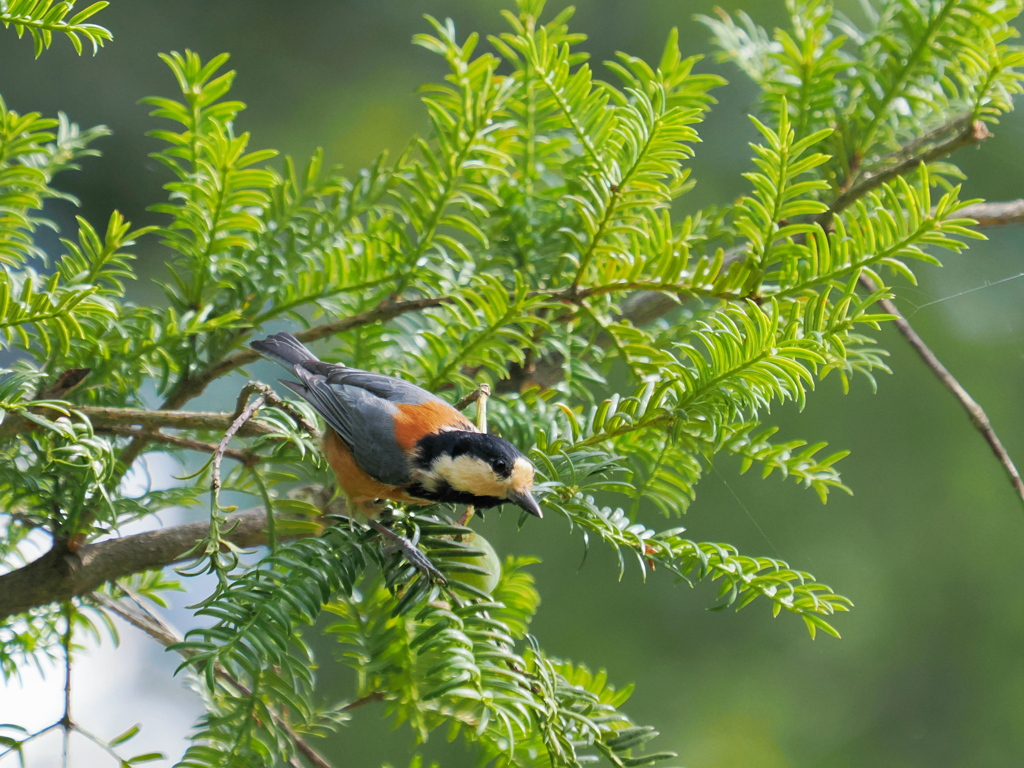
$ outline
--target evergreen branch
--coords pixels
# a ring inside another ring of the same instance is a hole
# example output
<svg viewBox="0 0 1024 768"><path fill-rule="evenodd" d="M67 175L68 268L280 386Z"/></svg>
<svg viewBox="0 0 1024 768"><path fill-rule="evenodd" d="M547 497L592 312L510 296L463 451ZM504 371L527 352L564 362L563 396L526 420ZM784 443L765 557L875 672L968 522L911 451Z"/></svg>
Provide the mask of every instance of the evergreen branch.
<svg viewBox="0 0 1024 768"><path fill-rule="evenodd" d="M878 126L887 117L889 107L924 56L932 50L933 42L946 20L958 7L960 0L945 0L935 15L928 18L925 30L915 42L909 54L902 57L896 72L882 96L872 101L872 119L861 135L858 152L862 157L872 145Z"/></svg>
<svg viewBox="0 0 1024 768"><path fill-rule="evenodd" d="M608 294L645 292L649 298L651 294L664 294L672 298L667 301L673 307L677 307L680 301L704 299L725 300L739 300L745 297L737 292L721 293L689 285L655 281L635 280L637 281L622 281L600 285L596 285L575 290L571 288L551 294L554 300L579 302L584 299ZM649 309L642 309L636 305L644 303L636 297L632 297L623 307L623 318L640 325L646 324L645 317Z"/></svg>
<svg viewBox="0 0 1024 768"><path fill-rule="evenodd" d="M180 632L147 606L129 590L121 585L117 585L135 604L138 608L134 609L100 592L93 592L88 595L88 599L111 611L133 626L147 634L166 649L178 645L184 640ZM273 707L269 709L273 722L285 733L295 746L296 750L306 758L314 768L332 768L331 764L303 738L303 735L294 730L285 716ZM223 668L219 668L215 674L243 696L252 696L252 691ZM185 650L179 647L178 652L187 657Z"/></svg>
<svg viewBox="0 0 1024 768"><path fill-rule="evenodd" d="M838 638L836 630L822 617L849 610L851 602L805 572L792 569L779 559L742 555L731 545L687 540L682 535L685 529L677 528L658 532L628 516L624 510L598 506L593 498L577 487L554 480L544 484L552 493L544 501L546 508L553 508L566 517L573 526L596 534L604 541L613 546L619 559L620 574L625 570L624 551L632 554L642 571L661 566L682 579L722 581L718 596L738 610L760 597L771 602L774 616L785 610L802 616L812 637L818 628Z"/></svg>
<svg viewBox="0 0 1024 768"><path fill-rule="evenodd" d="M19 37L27 30L33 40L36 58L51 45L53 32L66 34L78 54L82 54L82 44L79 36L85 37L92 45L94 54L107 41L112 39L112 32L101 26L85 21L110 4L105 0L97 1L65 22L65 18L73 9L74 2L48 0L13 0L0 9L0 22L6 27L14 27Z"/></svg>
<svg viewBox="0 0 1024 768"><path fill-rule="evenodd" d="M321 286L315 291L298 295L285 301L278 302L256 316L253 320L253 326L259 326L303 307L318 303L342 294L361 292L387 284L392 283L399 275L395 273L388 273L382 277L363 282L340 286Z"/></svg>
<svg viewBox="0 0 1024 768"><path fill-rule="evenodd" d="M765 144L751 145L758 157L753 160L759 171L743 174L754 186L753 193L741 200L736 209L736 229L749 240L750 254L757 268L745 286L752 291L759 290L764 273L775 263L785 260L794 238L807 233L807 225L793 220L822 212L825 206L814 198L815 191L827 188L827 184L819 179L799 180L827 161L827 156L817 152L806 153L831 133L830 129L824 129L798 140L789 120L787 103L783 98L778 107L778 131L773 130L752 116L749 117L762 135Z"/></svg>
<svg viewBox="0 0 1024 768"><path fill-rule="evenodd" d="M462 46L456 42L454 23L449 19L443 24L427 15L438 36L416 35L413 42L445 57L451 70L449 79L455 87L441 86L433 88L423 100L430 118L437 147L436 153L424 142L418 143L424 157L420 163L412 162L404 169L410 177L402 180L412 199L398 199L399 204L406 213L414 233L402 258L403 265L394 290L395 297L401 297L419 272L418 261L440 243L462 252L468 259L468 253L456 239L438 234L448 224L479 239L483 237L480 229L461 216L449 214L449 208L459 204L470 210L479 207L478 197L488 194L483 186L472 184L466 177L474 167L489 168L501 174L511 162L488 138L500 126L494 120L510 93L510 80L492 76L498 60L489 54L471 58L478 35L470 35Z"/></svg>
<svg viewBox="0 0 1024 768"><path fill-rule="evenodd" d="M443 306L452 302L451 297L439 296L401 301L385 302L368 311L298 331L294 334L300 341L308 343L369 325L386 322L408 313ZM631 292L641 290L669 294L682 298L731 298L680 285L643 281L625 281L617 283L590 287L577 290L565 289L530 292L529 298L549 297L553 300L575 302L589 297L621 292ZM258 360L261 356L253 350L245 349L221 359L182 381L166 399L161 408L173 411L204 392L209 384L235 370ZM219 423L214 428L225 428L227 424ZM644 312L638 307L636 311L638 318ZM679 304L674 300L671 306L675 308ZM628 312L625 318L632 319Z"/></svg>
<svg viewBox="0 0 1024 768"><path fill-rule="evenodd" d="M534 70L540 75L539 79L546 87L549 94L554 100L576 138L584 149L594 167L599 168L603 166L601 155L588 134L586 128L580 121L575 112L574 106L567 100L562 88L554 82L552 73L539 65L539 63L534 63ZM573 78L579 79L589 75L588 67L583 66ZM569 68L566 64L566 76Z"/></svg>
<svg viewBox="0 0 1024 768"><path fill-rule="evenodd" d="M913 186L902 176L896 176L891 184L883 183L878 191L868 191L866 198L856 201L856 213L831 220L831 234L819 225L813 226L801 248L805 265L798 265L782 278L774 295L777 299L804 295L810 290L817 292L824 286L846 284L866 270L871 271L884 267L913 281L913 274L904 260L911 259L937 264L938 260L923 248L929 246L960 252L968 246L957 238L984 238L969 227L970 220L955 216L963 205L958 198L960 188L956 187L945 193L933 207L928 165L919 163L917 183Z"/></svg>
<svg viewBox="0 0 1024 768"><path fill-rule="evenodd" d="M960 404L967 414L973 426L980 433L1003 468L1020 499L1024 504L1024 481L1010 456L995 431L985 411L941 362L898 309L893 301L883 298L879 302L884 310L893 316L893 321L900 333L917 353L925 364ZM862 274L859 281L870 292L879 291L878 287L870 277Z"/></svg>
<svg viewBox="0 0 1024 768"><path fill-rule="evenodd" d="M648 284L636 282L612 284L582 289L577 295L582 298L613 292L634 292L621 302L622 318L637 326L646 326L679 308L681 302L703 298L729 301L744 298L739 295L707 293L683 285ZM1024 223L1024 199L1005 201L994 201L971 204L957 211L957 218L976 220L976 228ZM742 248L733 248L726 252L724 262L727 266L743 258ZM529 385L526 379L514 377L515 386L501 385L502 390L521 389ZM570 297L565 293L552 297L566 302ZM562 363L555 361L545 368L558 368ZM545 375L549 379L554 371L548 371Z"/></svg>

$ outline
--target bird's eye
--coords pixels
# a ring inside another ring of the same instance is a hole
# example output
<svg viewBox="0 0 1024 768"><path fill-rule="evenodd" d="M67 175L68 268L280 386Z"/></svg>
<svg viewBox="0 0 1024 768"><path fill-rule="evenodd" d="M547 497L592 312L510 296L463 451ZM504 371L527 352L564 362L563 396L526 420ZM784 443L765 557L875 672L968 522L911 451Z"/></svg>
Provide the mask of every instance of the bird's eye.
<svg viewBox="0 0 1024 768"><path fill-rule="evenodd" d="M503 459L494 459L491 464L493 470L500 475L507 475L509 472L509 465L507 461Z"/></svg>

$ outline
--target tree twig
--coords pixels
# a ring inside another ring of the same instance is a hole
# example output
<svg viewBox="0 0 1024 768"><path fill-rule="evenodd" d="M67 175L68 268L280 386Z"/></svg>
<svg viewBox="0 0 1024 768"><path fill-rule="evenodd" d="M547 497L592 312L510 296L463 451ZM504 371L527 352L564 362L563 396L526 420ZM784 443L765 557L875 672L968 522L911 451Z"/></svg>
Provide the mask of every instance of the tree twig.
<svg viewBox="0 0 1024 768"><path fill-rule="evenodd" d="M243 389L239 397L238 404L243 403L253 392L261 392L257 397L241 409L227 429L223 437L213 452L211 472L211 483L212 503L214 510L219 510L219 495L222 483L221 476L221 467L222 461L231 440L245 424L249 422L267 399L267 386L254 382L250 382Z"/></svg>
<svg viewBox="0 0 1024 768"><path fill-rule="evenodd" d="M909 174L919 167L922 163L927 164L950 154L963 147L977 144L992 135L983 121L960 118L953 122L961 129L950 138L937 144L918 154L914 154L901 160L892 166L863 177L836 198L826 211L817 217L817 221L826 228L830 225L833 217L876 188L897 177ZM895 157L902 157L908 153L906 148Z"/></svg>
<svg viewBox="0 0 1024 768"><path fill-rule="evenodd" d="M888 299L883 299L879 302L885 312L894 315L894 322L898 330L942 384L957 400L966 412L975 429L979 431L1004 469L1012 485L1024 504L1024 483L1014 463L998 437L986 413L942 363L917 333L892 301ZM862 275L860 281L866 291L875 292L879 287L869 277Z"/></svg>
<svg viewBox="0 0 1024 768"><path fill-rule="evenodd" d="M64 652L64 669L65 675L63 697L64 708L62 717L59 721L62 728L62 763L64 768L68 768L70 757L70 736L75 727L71 714L72 668L72 640L74 623L73 618L74 609L69 600L63 604L64 617L66 624L62 639L62 644Z"/></svg>
<svg viewBox="0 0 1024 768"><path fill-rule="evenodd" d="M480 407L484 409L483 413L486 414L486 400L492 395L490 385L485 382L481 384L471 392L455 404L456 410L463 411L475 402L481 403ZM486 431L486 416L484 416L484 424L481 431ZM478 418L478 428L480 425Z"/></svg>
<svg viewBox="0 0 1024 768"><path fill-rule="evenodd" d="M350 711L371 703L382 701L386 698L386 694L381 691L374 691L349 703L342 707L342 711Z"/></svg>

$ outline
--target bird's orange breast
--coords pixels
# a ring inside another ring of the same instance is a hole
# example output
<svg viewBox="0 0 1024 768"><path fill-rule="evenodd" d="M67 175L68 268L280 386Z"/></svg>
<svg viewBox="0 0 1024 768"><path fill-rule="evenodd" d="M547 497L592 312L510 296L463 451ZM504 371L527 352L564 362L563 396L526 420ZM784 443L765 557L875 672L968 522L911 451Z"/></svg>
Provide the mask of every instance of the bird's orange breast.
<svg viewBox="0 0 1024 768"><path fill-rule="evenodd" d="M350 450L332 429L328 428L324 442L324 451L327 461L337 478L339 486L351 502L354 510L365 513L373 508L367 503L379 499L384 499L409 503L423 504L427 502L406 495L401 487L385 484L373 478L358 466Z"/></svg>

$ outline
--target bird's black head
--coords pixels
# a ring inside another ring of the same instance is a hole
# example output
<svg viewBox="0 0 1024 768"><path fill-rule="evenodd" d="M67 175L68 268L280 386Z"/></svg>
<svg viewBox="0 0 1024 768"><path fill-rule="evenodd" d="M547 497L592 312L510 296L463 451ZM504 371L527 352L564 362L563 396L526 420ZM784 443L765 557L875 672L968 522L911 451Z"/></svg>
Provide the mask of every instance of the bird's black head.
<svg viewBox="0 0 1024 768"><path fill-rule="evenodd" d="M542 513L532 494L535 470L529 460L508 441L490 434L475 432L449 430L423 437L417 445L414 467L415 484L409 491L417 497L440 502L470 504L483 509L511 502L533 515L541 517Z"/></svg>

